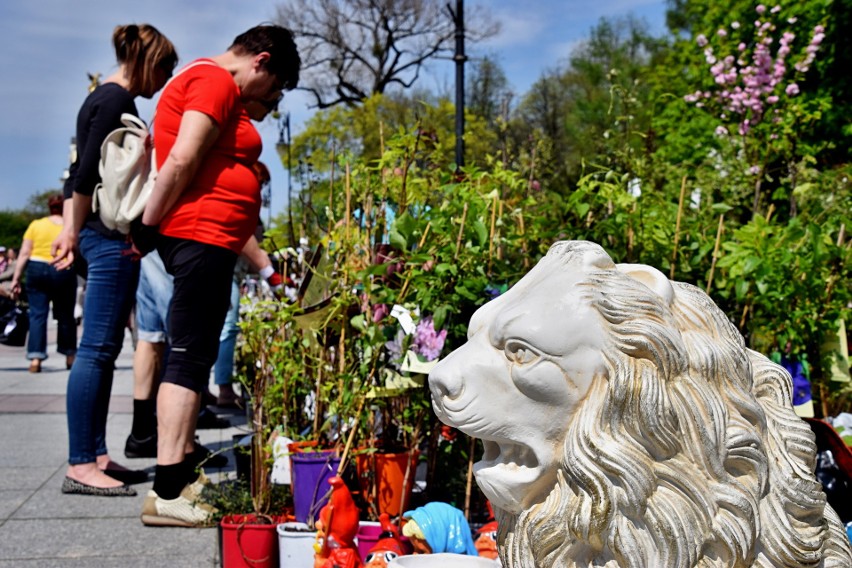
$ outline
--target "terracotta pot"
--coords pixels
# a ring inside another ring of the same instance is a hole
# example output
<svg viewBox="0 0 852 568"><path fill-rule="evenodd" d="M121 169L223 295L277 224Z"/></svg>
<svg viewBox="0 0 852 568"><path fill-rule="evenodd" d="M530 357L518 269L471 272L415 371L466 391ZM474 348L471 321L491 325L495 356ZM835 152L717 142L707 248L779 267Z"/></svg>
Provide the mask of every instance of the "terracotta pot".
<svg viewBox="0 0 852 568"><path fill-rule="evenodd" d="M279 556L277 526L286 519L282 516L272 516L268 519L272 521L267 524L261 524L253 513L245 515L226 515L220 523L222 548L222 564L224 568L270 568L277 567L279 563Z"/></svg>
<svg viewBox="0 0 852 568"><path fill-rule="evenodd" d="M419 456L419 449L413 452L391 453L370 453L357 455L356 462L359 480L363 497L370 503L374 501L379 513L388 513L392 518L404 513L403 508L408 506L415 479L416 470ZM411 463L405 488L403 488L408 463ZM377 483L374 494L372 484Z"/></svg>

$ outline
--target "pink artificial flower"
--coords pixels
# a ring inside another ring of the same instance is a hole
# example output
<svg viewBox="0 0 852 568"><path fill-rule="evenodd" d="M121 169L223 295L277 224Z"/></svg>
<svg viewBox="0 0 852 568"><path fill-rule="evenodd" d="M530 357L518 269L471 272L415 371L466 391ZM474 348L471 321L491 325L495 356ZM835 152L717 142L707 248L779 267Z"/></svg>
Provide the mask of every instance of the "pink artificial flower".
<svg viewBox="0 0 852 568"><path fill-rule="evenodd" d="M795 83L791 83L786 87L785 92L788 96L793 96L798 95L800 91L798 85Z"/></svg>
<svg viewBox="0 0 852 568"><path fill-rule="evenodd" d="M389 314L390 310L386 304L379 304L374 306L373 317L373 323L379 323Z"/></svg>
<svg viewBox="0 0 852 568"><path fill-rule="evenodd" d="M707 37L702 34L699 34L696 38L696 43L700 46L698 47L703 47L707 45L708 43Z"/></svg>
<svg viewBox="0 0 852 568"><path fill-rule="evenodd" d="M717 126L714 132L716 136L723 137L728 135L728 131L725 127L720 125L721 126Z"/></svg>
<svg viewBox="0 0 852 568"><path fill-rule="evenodd" d="M766 102L769 104L774 104L778 102L779 101L779 97L774 95L767 97Z"/></svg>
<svg viewBox="0 0 852 568"><path fill-rule="evenodd" d="M755 9L758 14L764 14L766 10L766 6L762 4L759 4Z"/></svg>
<svg viewBox="0 0 852 568"><path fill-rule="evenodd" d="M776 5L769 11L774 14L779 12L781 9L782 8L778 5Z"/></svg>
<svg viewBox="0 0 852 568"><path fill-rule="evenodd" d="M740 23L737 21L735 21L731 23L731 28L734 29L739 29L740 27Z"/></svg>
<svg viewBox="0 0 852 568"><path fill-rule="evenodd" d="M727 36L727 32L724 28L720 28L717 32L717 35L721 37L723 37Z"/></svg>
<svg viewBox="0 0 852 568"><path fill-rule="evenodd" d="M751 166L748 170L748 174L753 175L757 175L760 171L760 167L755 165Z"/></svg>

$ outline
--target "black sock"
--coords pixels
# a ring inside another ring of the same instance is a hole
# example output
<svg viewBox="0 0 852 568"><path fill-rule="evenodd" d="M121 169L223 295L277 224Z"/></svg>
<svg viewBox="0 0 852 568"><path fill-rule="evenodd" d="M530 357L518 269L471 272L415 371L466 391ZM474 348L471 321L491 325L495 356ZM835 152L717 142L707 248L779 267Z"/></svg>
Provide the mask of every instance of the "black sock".
<svg viewBox="0 0 852 568"><path fill-rule="evenodd" d="M141 400L133 399L133 417L131 433L136 440L141 440L149 438L157 433L156 406L156 399Z"/></svg>
<svg viewBox="0 0 852 568"><path fill-rule="evenodd" d="M174 499L178 497L183 489L189 484L187 472L193 469L186 461L170 465L157 465L155 469L155 477L153 485L153 489L161 499Z"/></svg>

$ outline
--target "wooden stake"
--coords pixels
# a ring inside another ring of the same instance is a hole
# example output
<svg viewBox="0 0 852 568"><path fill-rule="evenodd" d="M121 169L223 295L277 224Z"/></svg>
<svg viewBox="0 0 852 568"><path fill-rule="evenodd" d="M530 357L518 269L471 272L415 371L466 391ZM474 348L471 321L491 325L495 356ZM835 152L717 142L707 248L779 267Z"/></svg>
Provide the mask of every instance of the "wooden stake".
<svg viewBox="0 0 852 568"><path fill-rule="evenodd" d="M328 223L328 230L330 233L334 225L334 195L335 171L335 147L332 145L331 154L331 166L329 186L329 213L330 215Z"/></svg>
<svg viewBox="0 0 852 568"><path fill-rule="evenodd" d="M359 421L366 399L366 397L362 397L357 410L352 427L346 442L342 456L337 469L337 475L341 476L345 468L346 462L353 439L358 427Z"/></svg>
<svg viewBox="0 0 852 568"><path fill-rule="evenodd" d="M351 208L351 175L350 164L347 162L345 170L345 215L344 219L345 235L345 239L348 244L349 237L350 220Z"/></svg>
<svg viewBox="0 0 852 568"><path fill-rule="evenodd" d="M468 204L466 201L464 204L462 217L457 238L455 254L454 255L454 260L457 260L463 236L464 228L466 220L468 209Z"/></svg>
<svg viewBox="0 0 852 568"><path fill-rule="evenodd" d="M496 219L498 204L498 198L496 195L492 201L491 212L491 220L489 238L489 250L488 255L489 259L488 266L488 272L490 273L491 269L493 253L494 243L494 239L496 223Z"/></svg>
<svg viewBox="0 0 852 568"><path fill-rule="evenodd" d="M715 269L718 258L718 253L720 245L721 235L723 230L724 214L721 214L717 231L715 244L713 253L710 273L706 289L706 293L709 295L713 279Z"/></svg>
<svg viewBox="0 0 852 568"><path fill-rule="evenodd" d="M683 175L676 221L676 225L674 237L674 241L671 265L669 278L674 280L674 274L677 261L677 254L681 221L685 196L686 184L687 177Z"/></svg>
<svg viewBox="0 0 852 568"><path fill-rule="evenodd" d="M465 517L469 522L470 518L470 504L472 488L474 457L476 438L470 437L468 466L466 485L465 500L464 513Z"/></svg>
<svg viewBox="0 0 852 568"><path fill-rule="evenodd" d="M401 288L397 298L397 303L401 304L404 297L407 292L407 289L410 283L411 273L409 273ZM418 244L418 251L422 249L428 234L431 227L431 221L428 221L420 240Z"/></svg>

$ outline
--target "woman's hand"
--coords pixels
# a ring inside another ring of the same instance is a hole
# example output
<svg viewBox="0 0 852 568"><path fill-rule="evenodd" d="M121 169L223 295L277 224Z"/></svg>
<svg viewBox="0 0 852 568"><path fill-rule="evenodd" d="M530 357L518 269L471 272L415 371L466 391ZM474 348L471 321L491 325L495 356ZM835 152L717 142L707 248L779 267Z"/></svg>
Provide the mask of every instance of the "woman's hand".
<svg viewBox="0 0 852 568"><path fill-rule="evenodd" d="M65 225L59 235L53 242L51 246L51 255L54 259L50 262L57 270L64 270L69 268L73 265L77 243L77 238L69 228Z"/></svg>
<svg viewBox="0 0 852 568"><path fill-rule="evenodd" d="M21 287L20 283L17 279L13 279L10 284L10 290L11 296L13 300L17 300L21 292Z"/></svg>

